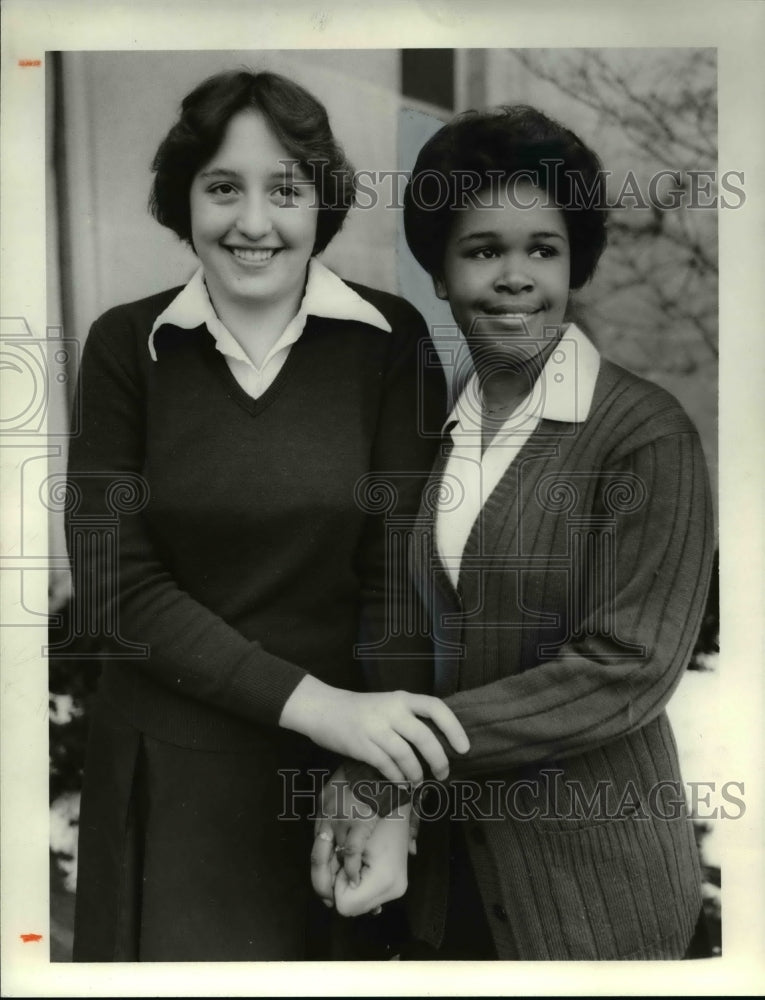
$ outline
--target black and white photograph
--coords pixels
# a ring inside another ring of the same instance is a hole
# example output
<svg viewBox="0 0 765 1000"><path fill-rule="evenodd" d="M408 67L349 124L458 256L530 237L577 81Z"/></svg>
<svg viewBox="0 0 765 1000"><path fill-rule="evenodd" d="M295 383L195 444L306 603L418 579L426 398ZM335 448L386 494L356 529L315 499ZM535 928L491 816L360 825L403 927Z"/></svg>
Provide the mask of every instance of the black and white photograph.
<svg viewBox="0 0 765 1000"><path fill-rule="evenodd" d="M365 7L341 0L329 5L222 4L217 21L206 4L113 6L87 19L80 4L8 4L4 13L2 409L3 539L3 949L8 995L469 995L653 993L746 995L762 984L761 678L762 631L761 338L747 334L760 311L762 126L736 95L763 86L754 45L765 24L754 4L709 5L705 31L686 4L649 5L640 31L624 5L565 7L431 2ZM33 143L24 168L8 136ZM7 237L26 224L17 261Z"/></svg>

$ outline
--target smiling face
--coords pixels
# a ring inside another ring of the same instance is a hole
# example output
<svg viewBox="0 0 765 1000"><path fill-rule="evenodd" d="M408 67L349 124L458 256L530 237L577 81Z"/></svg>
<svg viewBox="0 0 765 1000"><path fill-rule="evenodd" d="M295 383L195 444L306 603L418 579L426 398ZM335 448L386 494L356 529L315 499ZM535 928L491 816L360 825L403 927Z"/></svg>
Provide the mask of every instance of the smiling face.
<svg viewBox="0 0 765 1000"><path fill-rule="evenodd" d="M512 364L546 356L560 337L560 329L545 333L545 328L560 328L568 302L570 269L569 239L563 214L557 207L545 205L546 193L527 181L507 191L502 185L480 204L456 211L445 249L441 274L433 278L438 297L449 301L453 316L466 338L475 360L491 356L492 362L502 364L503 359Z"/></svg>
<svg viewBox="0 0 765 1000"><path fill-rule="evenodd" d="M276 137L260 112L245 110L232 117L218 151L195 176L190 189L191 232L194 248L204 268L205 278L212 301L221 317L227 310L248 307L281 307L294 316L301 300L305 284L307 266L315 243L318 212L313 186Z"/></svg>

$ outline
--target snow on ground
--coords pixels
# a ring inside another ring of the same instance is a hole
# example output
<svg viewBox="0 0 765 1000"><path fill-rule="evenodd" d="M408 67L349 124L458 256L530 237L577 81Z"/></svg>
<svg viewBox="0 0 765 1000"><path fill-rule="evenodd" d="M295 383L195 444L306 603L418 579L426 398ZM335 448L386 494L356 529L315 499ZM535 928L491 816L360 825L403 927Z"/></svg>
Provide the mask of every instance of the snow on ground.
<svg viewBox="0 0 765 1000"><path fill-rule="evenodd" d="M667 707L678 746L682 774L690 807L697 818L707 822L709 831L703 839L702 851L704 864L721 868L719 824L726 821L720 817L722 808L735 815L736 808L723 797L722 788L732 776L725 773L726 752L719 712L720 698L720 678L718 665L710 658L709 666L713 668L705 671L687 670ZM732 790L733 795L741 794L737 788Z"/></svg>

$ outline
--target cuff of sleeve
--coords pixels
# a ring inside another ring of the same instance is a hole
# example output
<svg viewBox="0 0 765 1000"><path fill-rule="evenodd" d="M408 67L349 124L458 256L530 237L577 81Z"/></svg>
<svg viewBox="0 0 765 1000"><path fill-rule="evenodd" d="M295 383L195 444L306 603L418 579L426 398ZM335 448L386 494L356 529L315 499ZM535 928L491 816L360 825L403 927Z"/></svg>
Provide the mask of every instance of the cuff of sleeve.
<svg viewBox="0 0 765 1000"><path fill-rule="evenodd" d="M230 679L227 689L227 710L261 724L277 726L286 702L297 686L308 673L305 669L259 649L255 662L247 659Z"/></svg>

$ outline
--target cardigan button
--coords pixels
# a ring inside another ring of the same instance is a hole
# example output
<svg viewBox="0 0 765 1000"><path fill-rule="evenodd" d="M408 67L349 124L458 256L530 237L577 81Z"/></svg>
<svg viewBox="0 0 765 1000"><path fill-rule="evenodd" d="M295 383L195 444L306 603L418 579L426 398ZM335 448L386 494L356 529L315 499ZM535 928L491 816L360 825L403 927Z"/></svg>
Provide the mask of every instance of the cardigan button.
<svg viewBox="0 0 765 1000"><path fill-rule="evenodd" d="M495 917L499 920L503 922L508 922L508 915L505 907L499 904L494 904L492 908L493 913Z"/></svg>
<svg viewBox="0 0 765 1000"><path fill-rule="evenodd" d="M477 826L473 826L470 831L470 835L472 840L478 844L484 844L486 841L486 836L484 831L481 827Z"/></svg>

